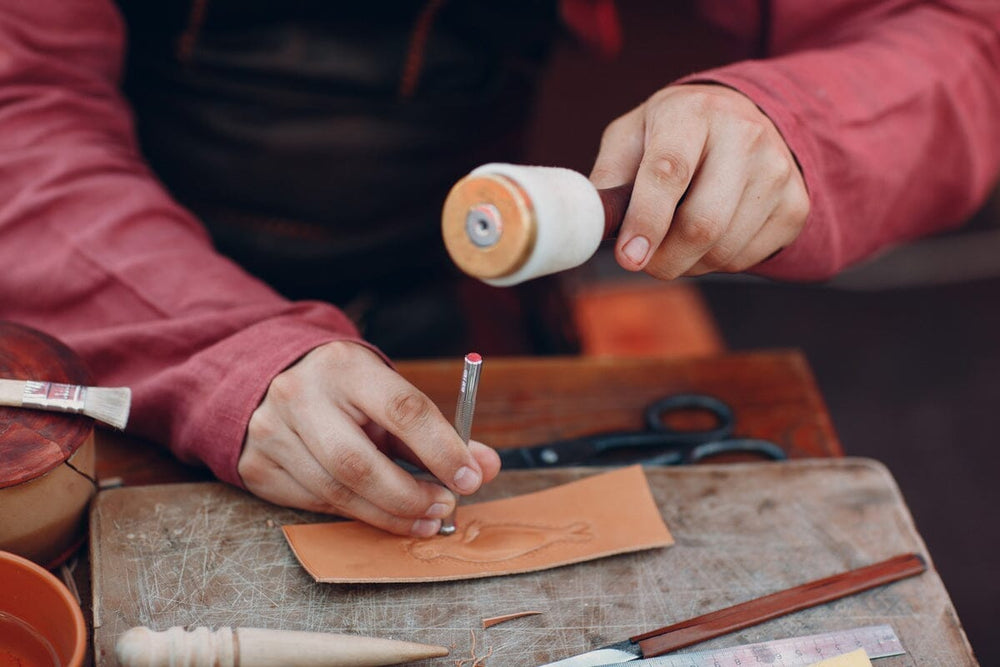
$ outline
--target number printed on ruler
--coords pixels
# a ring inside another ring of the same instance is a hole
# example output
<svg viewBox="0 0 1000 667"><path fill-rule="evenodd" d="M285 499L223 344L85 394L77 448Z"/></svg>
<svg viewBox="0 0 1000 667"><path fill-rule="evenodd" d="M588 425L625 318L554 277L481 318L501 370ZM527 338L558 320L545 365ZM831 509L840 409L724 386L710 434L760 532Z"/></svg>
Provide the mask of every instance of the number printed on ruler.
<svg viewBox="0 0 1000 667"><path fill-rule="evenodd" d="M621 663L623 667L755 667L762 665L773 667L789 667L810 665L863 647L870 659L906 653L890 625L877 625L813 635L775 640L733 647L667 655L635 662Z"/></svg>

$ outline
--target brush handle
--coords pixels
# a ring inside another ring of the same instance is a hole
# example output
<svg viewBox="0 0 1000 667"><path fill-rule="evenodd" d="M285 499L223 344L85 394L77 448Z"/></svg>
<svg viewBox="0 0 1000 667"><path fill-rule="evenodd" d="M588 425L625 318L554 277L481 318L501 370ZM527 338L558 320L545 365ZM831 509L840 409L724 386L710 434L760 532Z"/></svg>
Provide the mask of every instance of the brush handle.
<svg viewBox="0 0 1000 667"><path fill-rule="evenodd" d="M275 665L294 667L371 667L383 665L393 665L447 655L448 649L438 646L370 637L310 632L245 628L232 629L227 627L212 631L202 626L188 632L178 626L158 633L146 627L135 627L122 634L116 645L116 655L122 667L269 667Z"/></svg>
<svg viewBox="0 0 1000 667"><path fill-rule="evenodd" d="M5 379L0 379L0 405L15 407L35 408L49 411L82 414L86 414L87 387L70 384L30 380L26 381Z"/></svg>
<svg viewBox="0 0 1000 667"><path fill-rule="evenodd" d="M127 422L131 401L131 390L126 387L109 388L103 387L89 387L80 385L34 380L26 380L0 379L0 406L19 407L74 414L82 414L123 430Z"/></svg>

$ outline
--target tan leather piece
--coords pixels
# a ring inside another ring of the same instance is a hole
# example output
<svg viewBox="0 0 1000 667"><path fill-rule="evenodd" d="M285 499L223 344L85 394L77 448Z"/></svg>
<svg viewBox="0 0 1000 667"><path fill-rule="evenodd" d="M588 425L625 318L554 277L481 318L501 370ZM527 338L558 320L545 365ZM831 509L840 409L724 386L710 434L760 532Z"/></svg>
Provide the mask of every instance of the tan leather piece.
<svg viewBox="0 0 1000 667"><path fill-rule="evenodd" d="M813 664L809 667L871 667L872 664L863 648L852 652L840 655Z"/></svg>
<svg viewBox="0 0 1000 667"><path fill-rule="evenodd" d="M641 467L631 466L537 492L489 502L459 506L456 517L457 530L453 535L418 538L396 536L358 522L341 522L283 526L284 534L300 563L317 581L329 583L418 582L477 578L535 571L629 552L672 545L673 540L657 509Z"/></svg>

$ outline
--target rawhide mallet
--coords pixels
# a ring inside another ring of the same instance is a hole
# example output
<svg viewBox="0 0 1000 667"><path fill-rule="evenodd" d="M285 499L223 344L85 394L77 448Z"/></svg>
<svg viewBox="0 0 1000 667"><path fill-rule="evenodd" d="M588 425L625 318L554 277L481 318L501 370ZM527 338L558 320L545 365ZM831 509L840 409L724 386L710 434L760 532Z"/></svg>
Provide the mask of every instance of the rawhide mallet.
<svg viewBox="0 0 1000 667"><path fill-rule="evenodd" d="M599 190L581 173L563 168L492 163L478 167L454 185L445 201L442 214L442 232L446 248L454 263L464 272L494 286L511 286L534 278L580 266L594 255L603 240L614 236L621 225L632 191L632 183Z"/></svg>

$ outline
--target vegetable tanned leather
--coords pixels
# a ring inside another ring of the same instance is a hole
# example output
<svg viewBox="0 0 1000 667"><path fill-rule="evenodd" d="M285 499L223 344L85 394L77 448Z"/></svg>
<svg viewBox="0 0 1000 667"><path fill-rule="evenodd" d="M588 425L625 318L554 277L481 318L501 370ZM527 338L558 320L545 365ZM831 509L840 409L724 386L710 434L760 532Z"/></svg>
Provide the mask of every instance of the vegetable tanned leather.
<svg viewBox="0 0 1000 667"><path fill-rule="evenodd" d="M356 521L283 526L285 537L302 566L318 581L331 583L418 582L476 578L530 572L624 553L672 545L673 540L657 509L641 467L633 466L593 476L542 491L489 502L459 506L456 516L457 531L453 535L418 538L396 536Z"/></svg>

